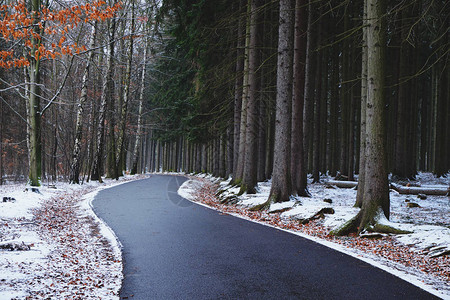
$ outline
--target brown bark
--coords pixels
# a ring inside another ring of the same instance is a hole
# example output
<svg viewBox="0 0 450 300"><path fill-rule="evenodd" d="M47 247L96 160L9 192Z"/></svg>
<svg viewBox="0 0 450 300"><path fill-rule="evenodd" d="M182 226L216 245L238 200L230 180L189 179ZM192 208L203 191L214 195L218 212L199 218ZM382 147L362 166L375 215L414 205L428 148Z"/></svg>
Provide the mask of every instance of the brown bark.
<svg viewBox="0 0 450 300"><path fill-rule="evenodd" d="M237 38L236 58L236 74L234 90L234 135L233 158L233 181L236 182L236 180L242 176L242 156L240 163L239 160L240 152L242 147L241 132L245 129L241 128L243 122L242 117L245 103L243 103L244 77L245 70L246 52L245 53L247 38L247 17L243 18L245 19L239 18ZM247 8L245 0L240 1L239 11L242 12Z"/></svg>
<svg viewBox="0 0 450 300"><path fill-rule="evenodd" d="M361 207L362 205L364 194L365 175L366 159L366 117L367 95L367 61L368 57L367 48L367 8L364 4L363 15L362 41L361 78L361 111L360 134L360 150L359 171L359 175L358 180L359 184L357 193L355 207Z"/></svg>
<svg viewBox="0 0 450 300"><path fill-rule="evenodd" d="M389 187L387 175L385 143L385 108L384 81L385 77L384 66L385 27L382 18L385 12L384 4L382 0L365 0L365 5L367 5L367 18L368 22L367 41L368 56L367 81L366 132L366 169L364 187L364 195L360 212L351 220L332 233L338 235L345 235L351 232L361 232L367 228L375 225L377 216L381 213L389 219L390 202L389 197Z"/></svg>
<svg viewBox="0 0 450 300"><path fill-rule="evenodd" d="M80 166L80 160L83 126L83 119L85 102L87 101L87 85L89 77L89 71L92 60L93 60L94 52L92 49L89 53L84 71L82 82L81 92L78 105L76 124L74 148L72 158L72 163L69 178L69 182L75 184L79 184ZM95 41L97 26L96 22L92 28L91 36L90 37L89 48L93 49L95 45Z"/></svg>
<svg viewBox="0 0 450 300"><path fill-rule="evenodd" d="M258 103L260 96L260 73L258 70L260 63L260 53L262 26L259 9L265 2L261 0L251 0L250 33L248 57L248 93L246 113L247 118L246 122L245 145L243 180L241 187L241 192L246 192L250 194L256 193L257 177L257 166L258 124L259 116Z"/></svg>
<svg viewBox="0 0 450 300"><path fill-rule="evenodd" d="M311 140L313 129L314 99L314 92L315 78L314 71L316 67L316 57L317 55L315 51L316 44L315 39L315 17L314 13L316 9L314 1L310 0L308 6L308 18L307 43L305 69L305 81L304 102L303 137L304 161L307 172L310 170L309 166L313 156L310 153Z"/></svg>
<svg viewBox="0 0 450 300"><path fill-rule="evenodd" d="M113 67L113 60L112 56L114 53L114 41L115 21L111 20L108 27L109 31L108 52L106 64L106 68L104 71L104 76L102 86L102 91L100 104L98 116L98 124L96 142L97 149L96 149L92 172L91 175L91 180L97 180L102 183L103 167L103 163L105 136L105 120L108 110L108 104L110 95L112 81Z"/></svg>
<svg viewBox="0 0 450 300"><path fill-rule="evenodd" d="M292 189L290 175L291 119L292 99L293 63L293 41L294 17L294 3L290 0L280 0L279 31L278 53L277 76L276 120L275 121L275 145L272 184L268 202L279 202L288 201L292 193Z"/></svg>
<svg viewBox="0 0 450 300"><path fill-rule="evenodd" d="M305 74L306 52L307 41L306 37L307 27L307 0L296 0L294 39L294 59L293 74L294 72L292 111L292 128L291 151L291 176L293 192L300 196L310 196L307 187L307 178L304 153L303 142L304 137L303 128L304 97L305 83Z"/></svg>

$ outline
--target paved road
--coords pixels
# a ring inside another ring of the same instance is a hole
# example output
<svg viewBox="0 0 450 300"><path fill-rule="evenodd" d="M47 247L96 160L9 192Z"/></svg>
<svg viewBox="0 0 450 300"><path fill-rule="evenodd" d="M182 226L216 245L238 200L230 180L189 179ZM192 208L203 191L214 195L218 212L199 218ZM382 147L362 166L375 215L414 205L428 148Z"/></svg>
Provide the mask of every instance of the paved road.
<svg viewBox="0 0 450 300"><path fill-rule="evenodd" d="M132 299L336 299L435 299L432 295L388 273L373 267L361 261L313 242L291 234L217 212L192 203L178 196L176 191L186 178L153 174L150 178L125 184L100 192L93 203L96 213L110 225L123 245L124 267L124 279L120 297Z"/></svg>

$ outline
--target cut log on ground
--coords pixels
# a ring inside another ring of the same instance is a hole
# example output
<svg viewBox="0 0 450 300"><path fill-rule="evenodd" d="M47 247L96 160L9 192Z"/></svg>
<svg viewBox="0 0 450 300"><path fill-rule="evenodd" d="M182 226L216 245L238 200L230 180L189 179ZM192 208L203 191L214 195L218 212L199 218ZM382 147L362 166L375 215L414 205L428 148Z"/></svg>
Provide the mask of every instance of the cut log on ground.
<svg viewBox="0 0 450 300"><path fill-rule="evenodd" d="M0 249L4 250L15 251L26 251L30 250L30 245L25 244L23 241L6 241L0 243Z"/></svg>
<svg viewBox="0 0 450 300"><path fill-rule="evenodd" d="M427 195L444 196L448 196L449 194L449 188L440 188L432 187L434 188L420 187L405 187L397 184L391 183L391 188L398 192L398 193L403 194L417 195L422 194Z"/></svg>
<svg viewBox="0 0 450 300"><path fill-rule="evenodd" d="M393 183L391 183L390 186L391 188L401 194L419 195L420 194L425 195L444 196L448 196L450 191L449 187L445 188L431 187L407 187ZM353 188L358 186L358 182L352 181L343 181L331 180L326 182L326 184L335 186L339 188Z"/></svg>
<svg viewBox="0 0 450 300"><path fill-rule="evenodd" d="M331 185L333 185L340 188L352 188L357 187L358 183L359 182L351 181L345 181L329 180L331 181L327 181L326 184Z"/></svg>

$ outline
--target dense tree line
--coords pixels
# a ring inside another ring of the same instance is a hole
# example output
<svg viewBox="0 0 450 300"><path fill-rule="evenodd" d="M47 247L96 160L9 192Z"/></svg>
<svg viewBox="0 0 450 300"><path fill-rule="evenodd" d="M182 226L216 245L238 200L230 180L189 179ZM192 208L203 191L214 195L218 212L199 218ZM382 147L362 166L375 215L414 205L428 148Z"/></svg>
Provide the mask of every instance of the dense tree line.
<svg viewBox="0 0 450 300"><path fill-rule="evenodd" d="M177 80L169 85L165 79L160 87L166 94L160 94L168 109L183 98L190 108L184 111L189 117L181 116L171 107L180 118L170 116L166 126L173 122L181 122L169 131L172 136L178 129L177 138L160 137L160 145L176 143L195 148L188 156L198 152L206 152L207 159L202 166L169 164L168 169L182 168L187 171L208 171L220 176L219 169L233 175L235 182L243 180L240 168L244 166L245 147L249 147L257 171L252 171L260 180L270 178L273 151L276 94L280 84L286 83L295 88L302 87L296 92L304 102L294 109L304 109L303 114L290 108L293 132L303 125L303 141L306 170L318 180L319 174L328 172L333 176L352 179L359 171L361 140L361 102L363 85L362 76L364 13L363 4L359 1L289 1L287 10L296 15L296 21L291 21L289 39L295 34L297 46L291 41L288 46L291 53L297 53L294 64L301 82L292 85L290 77L277 83L281 70L277 70L278 22L279 1L166 1L164 5L168 24L166 29L173 38L166 49L168 56L178 60L171 69L168 61L160 63L170 80ZM448 105L448 17L449 5L444 1L394 1L386 4L381 17L386 25L385 63L386 138L388 170L400 178L413 178L418 170L433 171L438 176L445 175L449 168L448 155ZM219 158L218 167L206 162L213 155ZM298 144L290 153L297 155ZM300 115L304 119L300 126L297 119ZM186 65L186 69L181 69L178 61ZM202 120L194 125L192 120ZM221 169L223 162L229 166ZM256 141L257 147L252 144L252 140ZM221 147L226 150L221 155ZM232 155L225 155L234 150Z"/></svg>
<svg viewBox="0 0 450 300"><path fill-rule="evenodd" d="M227 0L173 0L141 2L130 0L122 2L120 10L100 20L92 19L70 30L64 43L86 45L86 50L54 59L46 57L39 60L39 81L32 82L33 56L25 68L10 68L1 74L1 174L29 177L32 184L38 184L37 179L63 176L76 183L86 180L101 180L102 176L116 178L128 170L133 173L152 171L206 172L225 178L231 176L233 184L241 186L241 192L256 193L257 182L272 179L272 191L268 203L254 209L262 209L272 201L286 201L292 195L308 196L307 173L317 182L322 174L353 181L359 174L358 205L364 207L365 189L375 189L380 194L386 194L388 172L396 180L412 179L419 171L431 171L437 176L446 176L450 168L449 140L450 124L449 85L449 4L442 0L387 1ZM2 49L16 48L18 43L4 37L0 41ZM41 42L50 45L58 42L60 36L47 34ZM376 205L389 215L388 196ZM31 17L35 30L43 30L39 19ZM33 7L35 1L29 1L29 13L33 17ZM30 44L19 46L18 51L25 51ZM111 0L107 5L112 8L117 3ZM358 222L368 217L358 215Z"/></svg>

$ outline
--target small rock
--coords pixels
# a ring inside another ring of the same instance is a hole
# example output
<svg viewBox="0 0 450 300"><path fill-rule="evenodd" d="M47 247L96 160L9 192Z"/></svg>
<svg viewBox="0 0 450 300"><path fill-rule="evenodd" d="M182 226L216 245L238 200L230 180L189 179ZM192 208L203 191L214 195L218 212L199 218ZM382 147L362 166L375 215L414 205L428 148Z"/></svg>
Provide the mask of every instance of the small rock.
<svg viewBox="0 0 450 300"><path fill-rule="evenodd" d="M325 202L331 204L332 203L332 199L327 198L323 200Z"/></svg>
<svg viewBox="0 0 450 300"><path fill-rule="evenodd" d="M407 202L407 207L409 208L413 208L418 207L418 208L422 207L418 204L413 202L409 202L408 204Z"/></svg>
<svg viewBox="0 0 450 300"><path fill-rule="evenodd" d="M16 202L16 199L12 197L3 197L3 202Z"/></svg>
<svg viewBox="0 0 450 300"><path fill-rule="evenodd" d="M405 199L406 204L407 203L411 201L411 200L407 198L408 199Z"/></svg>
<svg viewBox="0 0 450 300"><path fill-rule="evenodd" d="M418 194L417 197L418 198L422 200L428 199L426 198L428 197L424 194Z"/></svg>
<svg viewBox="0 0 450 300"><path fill-rule="evenodd" d="M319 214L334 214L335 212L335 210L333 208L329 207L324 207L326 208L322 208L318 213Z"/></svg>
<svg viewBox="0 0 450 300"><path fill-rule="evenodd" d="M25 188L24 192L25 191L26 192L30 191L36 193L41 194L39 189L34 187L30 187L32 188Z"/></svg>

